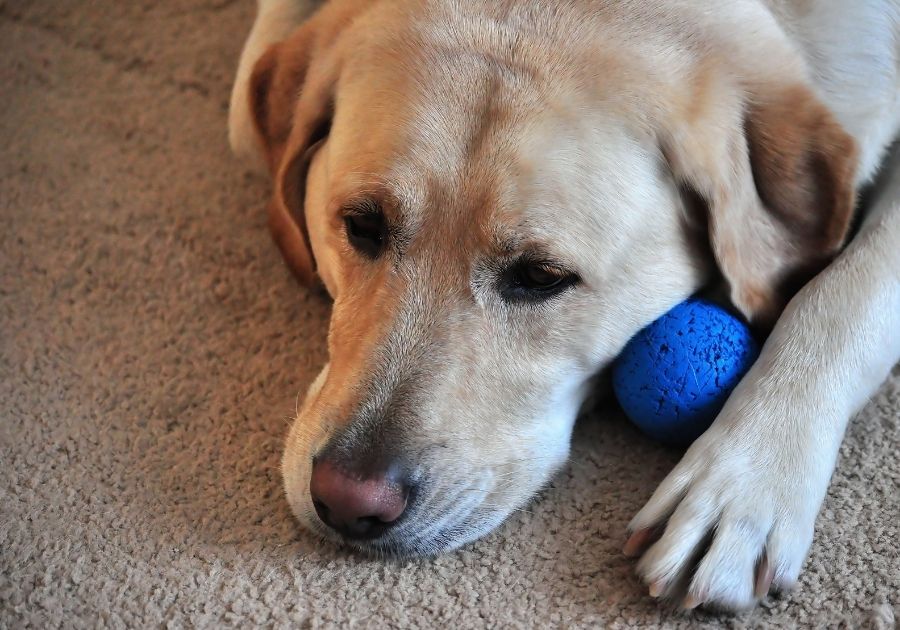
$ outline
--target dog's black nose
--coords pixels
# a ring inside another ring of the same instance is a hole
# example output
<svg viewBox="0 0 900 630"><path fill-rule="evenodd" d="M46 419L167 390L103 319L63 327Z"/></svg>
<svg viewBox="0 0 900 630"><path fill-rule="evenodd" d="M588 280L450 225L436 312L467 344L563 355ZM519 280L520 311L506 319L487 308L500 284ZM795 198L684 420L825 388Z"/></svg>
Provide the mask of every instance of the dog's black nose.
<svg viewBox="0 0 900 630"><path fill-rule="evenodd" d="M310 491L317 514L324 523L349 539L365 539L378 537L395 524L405 510L410 493L410 484L404 481L401 475L395 472L384 472L372 474L362 474L342 467L326 459L314 462L310 483Z"/></svg>

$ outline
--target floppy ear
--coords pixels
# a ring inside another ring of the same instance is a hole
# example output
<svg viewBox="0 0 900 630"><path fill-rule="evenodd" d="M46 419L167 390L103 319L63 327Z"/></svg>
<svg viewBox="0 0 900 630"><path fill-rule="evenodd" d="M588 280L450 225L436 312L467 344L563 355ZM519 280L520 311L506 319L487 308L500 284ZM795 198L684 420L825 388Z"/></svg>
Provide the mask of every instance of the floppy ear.
<svg viewBox="0 0 900 630"><path fill-rule="evenodd" d="M256 62L248 84L249 107L258 139L273 177L274 191L268 206L268 216L270 230L288 265L303 284L310 286L316 283L315 263L311 251L304 210L306 171L313 152L327 135L331 116L332 81L326 76L308 77L315 40L314 22L307 22L284 41L274 44Z"/></svg>
<svg viewBox="0 0 900 630"><path fill-rule="evenodd" d="M793 294L831 261L843 245L852 217L855 201L856 143L804 85L769 89L765 95L746 98L736 92L730 100L719 92L720 102L709 105L703 118L674 128L663 146L676 175L707 201L710 243L718 266L728 284L733 304L753 323L764 328L772 326Z"/></svg>

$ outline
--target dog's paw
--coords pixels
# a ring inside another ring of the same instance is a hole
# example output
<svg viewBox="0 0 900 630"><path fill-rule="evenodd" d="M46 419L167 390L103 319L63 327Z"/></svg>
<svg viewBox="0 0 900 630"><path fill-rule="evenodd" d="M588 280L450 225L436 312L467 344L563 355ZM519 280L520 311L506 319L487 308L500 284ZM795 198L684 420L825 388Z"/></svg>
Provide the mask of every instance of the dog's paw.
<svg viewBox="0 0 900 630"><path fill-rule="evenodd" d="M651 595L675 599L685 608L704 606L735 611L751 606L772 589L787 590L794 586L812 541L815 519L833 467L802 421L784 421L763 413L760 405L736 405L742 413L723 413L709 430L693 445L629 525L631 533L624 552L633 556L642 555L637 571L649 586Z"/></svg>

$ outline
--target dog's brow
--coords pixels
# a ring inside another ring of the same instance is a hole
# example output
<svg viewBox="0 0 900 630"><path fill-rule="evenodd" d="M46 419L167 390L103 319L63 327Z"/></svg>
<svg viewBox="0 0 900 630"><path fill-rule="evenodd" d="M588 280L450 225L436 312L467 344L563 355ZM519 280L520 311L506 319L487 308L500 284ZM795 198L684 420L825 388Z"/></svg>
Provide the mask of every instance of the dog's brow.
<svg viewBox="0 0 900 630"><path fill-rule="evenodd" d="M527 255L535 259L554 260L559 258L547 245L534 237L525 230L515 230L506 229L494 235L492 247L497 254L504 257L511 257L517 255Z"/></svg>
<svg viewBox="0 0 900 630"><path fill-rule="evenodd" d="M520 249L523 241L522 236L505 230L502 234L495 234L493 241L493 248L499 253L505 255L511 255Z"/></svg>
<svg viewBox="0 0 900 630"><path fill-rule="evenodd" d="M407 224L410 218L410 209L415 208L417 196L410 186L398 180L379 173L355 171L350 173L350 177L347 188L350 192L345 199L342 205L346 207L364 207L368 205L375 205L383 211L390 223Z"/></svg>

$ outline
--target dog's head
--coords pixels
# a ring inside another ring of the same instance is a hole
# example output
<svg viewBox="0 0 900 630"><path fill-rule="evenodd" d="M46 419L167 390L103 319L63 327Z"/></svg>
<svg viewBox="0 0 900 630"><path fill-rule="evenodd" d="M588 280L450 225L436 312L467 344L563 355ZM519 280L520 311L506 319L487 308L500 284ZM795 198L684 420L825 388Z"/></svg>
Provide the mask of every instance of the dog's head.
<svg viewBox="0 0 900 630"><path fill-rule="evenodd" d="M425 553L452 548L488 532L540 488L566 459L574 419L593 375L607 365L634 333L718 274L727 282L733 302L750 320L765 325L774 319L796 284L816 272L843 242L853 203L854 144L805 86L800 65L767 15L748 12L728 24L707 25L701 12L689 28L658 7L638 17L616 8L599 15L536 5L529 10L488 2L476 12L446 3L334 2L259 59L250 86L251 111L276 184L270 210L276 238L301 279L322 281L335 301L328 338L330 361L314 383L287 439L283 471L288 499L299 520L322 533L338 533L358 547L382 552ZM781 56L777 68L759 68L758 52ZM738 30L752 23L752 37Z"/></svg>

